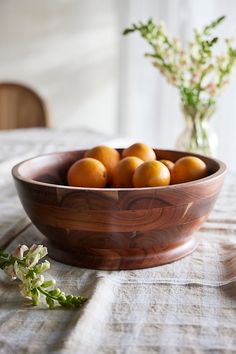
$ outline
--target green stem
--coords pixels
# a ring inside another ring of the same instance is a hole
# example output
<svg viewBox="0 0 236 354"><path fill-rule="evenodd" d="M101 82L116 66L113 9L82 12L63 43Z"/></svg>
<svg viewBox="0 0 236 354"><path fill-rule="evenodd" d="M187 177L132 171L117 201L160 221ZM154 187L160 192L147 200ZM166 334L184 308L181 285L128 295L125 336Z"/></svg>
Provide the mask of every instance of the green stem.
<svg viewBox="0 0 236 354"><path fill-rule="evenodd" d="M50 297L52 299L56 301L58 301L58 297L52 295L46 291L44 290L40 287L36 288L39 289L37 290L46 296L46 297Z"/></svg>

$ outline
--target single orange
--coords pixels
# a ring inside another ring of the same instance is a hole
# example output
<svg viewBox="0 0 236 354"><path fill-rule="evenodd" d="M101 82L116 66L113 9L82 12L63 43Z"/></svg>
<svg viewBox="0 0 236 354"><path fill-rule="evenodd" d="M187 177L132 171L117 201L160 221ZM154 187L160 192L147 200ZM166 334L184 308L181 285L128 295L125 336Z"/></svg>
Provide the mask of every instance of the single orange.
<svg viewBox="0 0 236 354"><path fill-rule="evenodd" d="M155 160L156 161L147 161L140 165L135 171L133 177L133 186L137 188L142 187L149 187L164 186L169 185L170 181L170 174L169 170L164 164L159 161Z"/></svg>
<svg viewBox="0 0 236 354"><path fill-rule="evenodd" d="M117 165L114 171L113 180L113 185L114 187L127 188L133 187L133 183L132 181L133 175L137 167L141 165L143 161L137 157L133 156L129 156L121 160Z"/></svg>
<svg viewBox="0 0 236 354"><path fill-rule="evenodd" d="M171 172L174 166L174 162L172 162L171 160L163 159L162 159L158 161L162 162L167 168L168 168L170 172Z"/></svg>
<svg viewBox="0 0 236 354"><path fill-rule="evenodd" d="M208 170L206 165L204 161L199 158L192 156L187 156L181 158L176 161L173 168L171 172L171 184L175 184L179 183L188 182L205 177L208 175Z"/></svg>
<svg viewBox="0 0 236 354"><path fill-rule="evenodd" d="M156 155L153 149L149 146L143 143L135 143L122 151L122 157L135 156L139 158L144 161L149 161L156 160Z"/></svg>
<svg viewBox="0 0 236 354"><path fill-rule="evenodd" d="M89 150L85 153L85 157L90 157L99 160L105 167L107 171L108 175L108 183L112 183L112 178L114 170L116 166L120 160L120 155L118 151L113 148L104 145L100 145L93 148Z"/></svg>
<svg viewBox="0 0 236 354"><path fill-rule="evenodd" d="M73 186L83 187L100 188L105 187L107 183L107 172L105 166L99 161L95 159L91 158L84 158L77 161L70 167L68 171L67 176L68 185Z"/></svg>

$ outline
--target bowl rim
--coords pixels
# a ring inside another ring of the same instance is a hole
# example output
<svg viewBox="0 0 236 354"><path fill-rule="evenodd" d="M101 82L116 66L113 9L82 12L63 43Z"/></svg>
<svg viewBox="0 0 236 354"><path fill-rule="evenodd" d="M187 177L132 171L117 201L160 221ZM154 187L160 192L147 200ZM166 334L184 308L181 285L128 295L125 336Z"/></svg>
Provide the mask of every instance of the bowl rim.
<svg viewBox="0 0 236 354"><path fill-rule="evenodd" d="M156 151L164 151L170 153L182 153L188 156L193 156L198 157L204 160L211 160L218 164L219 168L217 171L208 176L193 181L187 182L164 186L148 187L142 187L138 188L132 187L128 188L102 187L104 188L83 187L79 187L57 184L48 183L44 182L37 181L29 178L24 177L20 174L19 169L22 165L30 161L41 157L53 155L59 155L68 153L83 152L87 151L87 149L58 151L42 154L40 154L24 160L18 163L12 167L11 171L13 178L34 185L43 186L51 188L58 188L65 189L73 191L103 191L101 192L108 191L112 192L117 191L125 191L150 190L161 190L181 188L184 186L189 186L204 183L210 180L214 179L214 180L224 175L227 171L227 167L225 163L219 159L195 153L180 150L166 149L152 148ZM123 150L123 148L115 148L119 151Z"/></svg>

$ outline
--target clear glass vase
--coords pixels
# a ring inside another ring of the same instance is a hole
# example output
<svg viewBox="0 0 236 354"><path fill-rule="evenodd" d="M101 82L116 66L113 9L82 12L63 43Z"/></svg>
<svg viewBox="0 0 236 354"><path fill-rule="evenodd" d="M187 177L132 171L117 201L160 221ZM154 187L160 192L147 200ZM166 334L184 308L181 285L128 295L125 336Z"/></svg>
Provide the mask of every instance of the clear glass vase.
<svg viewBox="0 0 236 354"><path fill-rule="evenodd" d="M186 125L183 131L176 141L175 147L179 150L192 152L202 154L208 156L216 156L217 152L218 142L217 136L210 124L211 117L215 111L215 105L200 105L197 109L190 106L183 105L182 110L184 118Z"/></svg>

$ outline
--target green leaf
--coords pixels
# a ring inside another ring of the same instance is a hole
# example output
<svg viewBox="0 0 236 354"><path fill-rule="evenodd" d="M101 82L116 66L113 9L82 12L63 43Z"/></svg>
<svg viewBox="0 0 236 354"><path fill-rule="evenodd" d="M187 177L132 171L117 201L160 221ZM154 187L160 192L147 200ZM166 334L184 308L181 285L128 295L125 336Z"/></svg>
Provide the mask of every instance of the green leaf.
<svg viewBox="0 0 236 354"><path fill-rule="evenodd" d="M203 32L206 35L210 35L211 30L215 28L220 24L223 22L226 17L227 16L220 16L220 17L213 21L208 25L204 27Z"/></svg>
<svg viewBox="0 0 236 354"><path fill-rule="evenodd" d="M10 257L9 256L4 250L0 249L0 257L6 258Z"/></svg>
<svg viewBox="0 0 236 354"><path fill-rule="evenodd" d="M122 33L123 35L127 35L128 34L136 31L136 29L134 28L129 28L125 29Z"/></svg>

